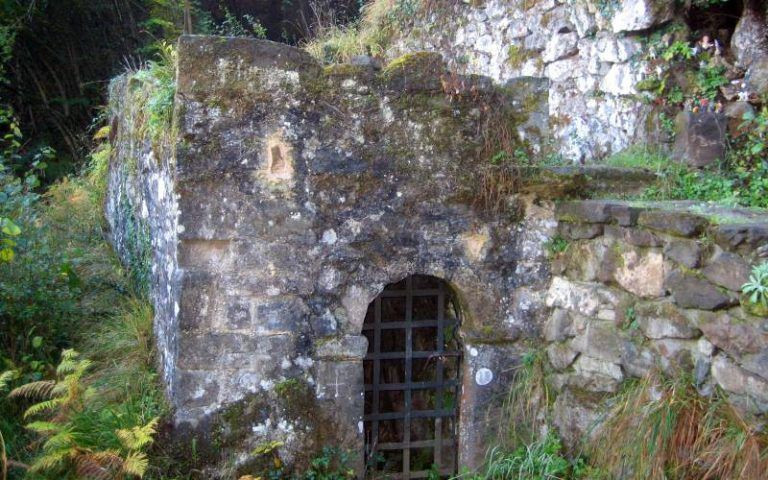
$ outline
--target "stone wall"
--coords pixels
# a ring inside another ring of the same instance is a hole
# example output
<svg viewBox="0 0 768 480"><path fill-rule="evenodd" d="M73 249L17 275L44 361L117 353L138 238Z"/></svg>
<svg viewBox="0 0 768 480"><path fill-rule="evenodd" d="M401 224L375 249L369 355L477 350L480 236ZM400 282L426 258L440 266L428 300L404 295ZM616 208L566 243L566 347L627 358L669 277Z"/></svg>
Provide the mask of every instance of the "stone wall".
<svg viewBox="0 0 768 480"><path fill-rule="evenodd" d="M403 31L389 54L396 56L408 51L423 50L441 52L454 70L485 75L502 84L518 77L536 77L548 83L549 102L548 131L540 138L531 140L533 144L543 148L553 140L555 149L572 161L594 161L609 153L615 153L636 142L646 141L653 132L647 125L651 109L635 86L648 73L642 60L643 42L651 31L671 21L675 15L673 1L637 0L617 2L599 2L595 0L489 0L477 2L439 2L432 4L431 12Z"/></svg>
<svg viewBox="0 0 768 480"><path fill-rule="evenodd" d="M594 426L604 405L600 402L616 391L624 380L646 376L654 369L672 376L691 373L701 394L710 395L716 386L727 392L732 402L753 419L768 412L768 320L740 298L741 286L747 281L751 265L764 261L768 242L768 217L749 211L720 209L716 207L683 202L652 204L595 200L563 203L556 210L560 233L569 243L567 249L554 258L552 268L553 277L545 300L552 311L542 333L550 364L556 373L550 379L560 393L553 408L555 424L572 447Z"/></svg>
<svg viewBox="0 0 768 480"><path fill-rule="evenodd" d="M438 54L406 55L380 70L373 65L339 65L323 68L301 50L267 41L195 36L181 38L173 126L160 141L142 135L142 83L119 80L112 85L114 146L107 206L114 243L123 260L132 265L146 234L151 244L151 289L160 359L181 443L196 434L201 457L252 474L264 459L249 452L273 444L284 463L301 467L325 444L363 453L363 360L368 342L360 332L368 306L387 285L417 273L445 279L461 301L463 354L458 461L468 468L481 463L499 425L500 410L523 354L546 348L556 393L555 424L572 445L597 417L606 398L628 377L642 376L657 366L672 374L680 368L694 371L702 394L718 385L731 393L734 403L758 416L767 406L768 324L739 306L739 291L750 266L765 252L768 224L756 213L683 203L649 204L590 200L556 204L561 197L639 191L654 174L603 168L489 169L487 125L496 121L524 130L531 119L531 84L524 82L497 88L488 78L450 73ZM547 248L559 232L570 244L552 259Z"/></svg>
<svg viewBox="0 0 768 480"><path fill-rule="evenodd" d="M172 147L166 139L152 139L147 136L145 101L154 89L152 85L125 75L114 79L110 86L111 141L114 156L110 162L105 210L111 233L111 242L123 262L132 272L138 288L146 288L155 309L154 333L159 357L160 371L165 381L169 398L175 395L175 377L178 329L179 291L177 260L178 210L175 186L175 160Z"/></svg>

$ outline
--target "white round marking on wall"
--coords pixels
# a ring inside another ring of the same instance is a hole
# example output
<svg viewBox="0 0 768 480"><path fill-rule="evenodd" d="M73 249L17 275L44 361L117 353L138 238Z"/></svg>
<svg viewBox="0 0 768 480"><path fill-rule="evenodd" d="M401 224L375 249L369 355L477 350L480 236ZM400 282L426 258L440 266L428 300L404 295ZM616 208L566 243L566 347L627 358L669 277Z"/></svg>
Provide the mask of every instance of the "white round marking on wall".
<svg viewBox="0 0 768 480"><path fill-rule="evenodd" d="M480 368L475 375L475 379L476 383L480 386L484 386L489 384L493 379L493 373L490 369L486 368Z"/></svg>
<svg viewBox="0 0 768 480"><path fill-rule="evenodd" d="M474 357L478 356L479 353L477 349L473 347L471 347L469 352L472 357Z"/></svg>

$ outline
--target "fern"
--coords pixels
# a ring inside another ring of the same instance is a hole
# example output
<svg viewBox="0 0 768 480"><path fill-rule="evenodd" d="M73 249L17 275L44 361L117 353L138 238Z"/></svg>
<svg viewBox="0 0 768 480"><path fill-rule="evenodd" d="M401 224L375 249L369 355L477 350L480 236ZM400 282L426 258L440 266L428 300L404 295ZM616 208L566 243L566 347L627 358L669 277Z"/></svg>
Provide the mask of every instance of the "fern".
<svg viewBox="0 0 768 480"><path fill-rule="evenodd" d="M26 384L16 388L8 395L12 398L37 399L48 399L51 395L53 390L56 386L56 381L44 380L42 381L37 381Z"/></svg>
<svg viewBox="0 0 768 480"><path fill-rule="evenodd" d="M76 478L100 480L120 480L130 477L142 477L149 466L145 450L152 444L159 418L154 418L145 424L114 430L112 440L120 448L95 451L90 447L94 442L83 441L91 432L91 423L83 424L81 419L99 414L94 409L95 389L85 383L84 376L92 365L89 360L80 358L75 350L65 350L62 354L61 361L56 370L56 379L32 382L15 388L8 396L15 398L40 400L25 411L24 418L43 417L48 419L32 421L25 428L43 437L41 451L29 467L29 472L52 475L56 478L69 478L74 474ZM7 371L0 378L1 385L5 387L15 376Z"/></svg>
<svg viewBox="0 0 768 480"><path fill-rule="evenodd" d="M131 429L121 429L116 431L117 436L124 447L130 450L140 450L152 443L154 434L156 433L155 428L158 422L157 417L145 425L143 426L138 426Z"/></svg>
<svg viewBox="0 0 768 480"><path fill-rule="evenodd" d="M148 467L148 459L145 453L141 452L131 452L126 457L122 466L122 472L129 475L134 475L142 478Z"/></svg>
<svg viewBox="0 0 768 480"><path fill-rule="evenodd" d="M14 370L9 370L0 374L0 392L4 391L9 387L10 383L18 377L18 371Z"/></svg>

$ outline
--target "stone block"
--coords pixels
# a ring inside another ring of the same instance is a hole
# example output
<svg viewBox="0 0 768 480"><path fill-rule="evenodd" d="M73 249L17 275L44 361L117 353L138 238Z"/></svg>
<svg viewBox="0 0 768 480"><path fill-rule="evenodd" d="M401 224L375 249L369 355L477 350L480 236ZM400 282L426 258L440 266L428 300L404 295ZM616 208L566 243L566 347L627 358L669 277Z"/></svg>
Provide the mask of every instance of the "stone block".
<svg viewBox="0 0 768 480"><path fill-rule="evenodd" d="M674 3L664 0L625 0L617 3L616 11L612 13L611 22L611 28L614 33L631 32L645 30L668 21L672 19L674 14Z"/></svg>
<svg viewBox="0 0 768 480"><path fill-rule="evenodd" d="M546 341L553 342L560 342L566 340L568 337L573 336L573 322L571 316L568 311L559 308L555 308L545 324L543 333Z"/></svg>
<svg viewBox="0 0 768 480"><path fill-rule="evenodd" d="M693 353L697 351L697 342L692 340L685 340L664 338L666 339L654 340L650 342L650 349L654 352L663 371L669 375L678 375L683 372L689 372L695 367L696 357Z"/></svg>
<svg viewBox="0 0 768 480"><path fill-rule="evenodd" d="M557 207L555 213L557 219L561 221L591 223L605 223L609 221L610 217L608 210L611 202L600 200L587 200L583 201L571 201L560 203Z"/></svg>
<svg viewBox="0 0 768 480"><path fill-rule="evenodd" d="M635 310L638 324L646 337L653 339L671 338L684 339L691 339L699 336L701 332L692 325L685 313L669 301L663 301L661 302L643 302L636 305Z"/></svg>
<svg viewBox="0 0 768 480"><path fill-rule="evenodd" d="M642 212L639 217L638 223L643 226L647 227L660 232L668 233L672 235L684 237L693 237L702 233L708 224L706 218L694 214L675 211L653 210Z"/></svg>
<svg viewBox="0 0 768 480"><path fill-rule="evenodd" d="M388 89L398 92L417 92L442 91L441 78L448 70L441 54L434 52L416 52L406 54L385 66L382 72L384 80Z"/></svg>
<svg viewBox="0 0 768 480"><path fill-rule="evenodd" d="M628 249L620 252L620 260L614 275L615 281L626 290L635 295L646 298L663 296L665 292L665 278L667 274L667 266L660 251L649 250L645 252L633 249Z"/></svg>
<svg viewBox="0 0 768 480"><path fill-rule="evenodd" d="M752 354L757 354L768 348L768 334L759 325L733 315L737 309L727 312L696 312L692 316L698 327L710 342L724 351L737 358L743 355Z"/></svg>
<svg viewBox="0 0 768 480"><path fill-rule="evenodd" d="M559 231L562 236L571 240L586 240L593 239L603 234L603 225L599 224L589 224L579 223L561 222L558 226Z"/></svg>
<svg viewBox="0 0 768 480"><path fill-rule="evenodd" d="M724 114L711 112L704 112L696 113L685 111L678 114L676 121L676 132L673 158L677 161L693 167L699 168L717 164L724 160L727 149L727 141L728 121Z"/></svg>
<svg viewBox="0 0 768 480"><path fill-rule="evenodd" d="M725 355L722 354L715 357L712 366L712 376L719 386L728 392L734 393L738 395L746 395L756 400L763 405L763 409L768 403L768 381L750 373L741 368Z"/></svg>
<svg viewBox="0 0 768 480"><path fill-rule="evenodd" d="M692 269L700 267L703 250L699 242L692 240L671 240L664 248L664 255L669 259L674 261L687 268Z"/></svg>
<svg viewBox="0 0 768 480"><path fill-rule="evenodd" d="M552 366L557 370L564 370L571 365L579 354L578 352L573 349L566 343L554 343L546 347L548 358Z"/></svg>
<svg viewBox="0 0 768 480"><path fill-rule="evenodd" d="M734 298L724 293L713 284L706 280L698 277L690 273L685 273L676 269L666 279L666 287L671 293L676 304L683 308L690 308L704 310L716 310L736 303Z"/></svg>
<svg viewBox="0 0 768 480"><path fill-rule="evenodd" d="M573 367L575 374L569 378L569 385L584 390L594 392L615 392L620 384L624 379L624 375L620 366L616 364L589 357L590 356L580 355L575 362Z"/></svg>
<svg viewBox="0 0 768 480"><path fill-rule="evenodd" d="M565 446L571 451L578 451L585 438L593 438L600 434L597 427L603 417L604 408L598 399L591 395L580 392L573 392L569 389L565 389L557 398L552 409L553 413L553 422L562 438Z"/></svg>
<svg viewBox="0 0 768 480"><path fill-rule="evenodd" d="M714 234L716 243L726 250L730 250L737 251L741 253L749 253L762 246L768 244L768 223L753 223L735 224L729 223L714 226Z"/></svg>
<svg viewBox="0 0 768 480"><path fill-rule="evenodd" d="M571 346L574 350L593 358L617 364L622 362L621 360L625 353L627 340L623 337L615 326L607 322L599 321L588 321L586 328L575 337L571 342Z"/></svg>
<svg viewBox="0 0 768 480"><path fill-rule="evenodd" d="M276 297L272 298L263 298L256 301L255 312L254 331L260 335L289 334L300 332L308 327L309 309L302 299L296 297Z"/></svg>
<svg viewBox="0 0 768 480"><path fill-rule="evenodd" d="M612 225L607 225L605 228L605 236L611 238L639 247L659 247L663 245L663 240L653 233L649 231L641 229L624 227Z"/></svg>
<svg viewBox="0 0 768 480"><path fill-rule="evenodd" d="M322 359L349 360L360 360L365 356L368 349L368 341L366 337L361 335L345 335L341 337L324 339L318 341L315 348L316 352L316 357Z"/></svg>
<svg viewBox="0 0 768 480"><path fill-rule="evenodd" d="M749 266L739 255L728 252L718 252L701 271L704 276L710 281L715 284L726 288L735 292L740 292L742 286L748 279L751 270Z"/></svg>

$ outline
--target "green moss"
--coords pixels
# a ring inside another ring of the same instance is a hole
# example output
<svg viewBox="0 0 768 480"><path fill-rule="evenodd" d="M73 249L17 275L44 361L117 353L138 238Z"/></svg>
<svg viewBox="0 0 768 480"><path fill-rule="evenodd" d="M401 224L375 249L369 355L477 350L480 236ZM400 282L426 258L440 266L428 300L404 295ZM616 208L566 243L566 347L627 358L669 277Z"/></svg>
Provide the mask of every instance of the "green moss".
<svg viewBox="0 0 768 480"><path fill-rule="evenodd" d="M512 45L508 46L507 53L507 59L506 61L509 66L515 69L521 68L524 63L530 59L536 57L536 52L531 50L526 49L518 45Z"/></svg>
<svg viewBox="0 0 768 480"><path fill-rule="evenodd" d="M383 69L382 74L386 77L404 71L419 70L426 66L432 66L437 61L442 62L441 56L433 52L414 52L412 53L408 53L397 58L392 61Z"/></svg>

